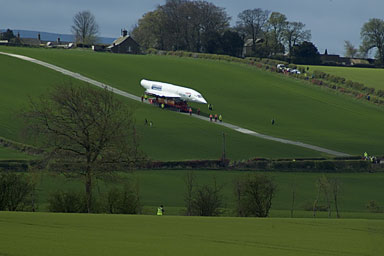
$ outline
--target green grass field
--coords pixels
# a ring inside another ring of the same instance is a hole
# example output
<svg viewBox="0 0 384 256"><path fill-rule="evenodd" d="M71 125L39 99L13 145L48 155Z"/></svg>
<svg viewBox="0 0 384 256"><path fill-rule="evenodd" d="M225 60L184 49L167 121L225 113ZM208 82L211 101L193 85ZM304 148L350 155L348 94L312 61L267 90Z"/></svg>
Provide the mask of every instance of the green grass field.
<svg viewBox="0 0 384 256"><path fill-rule="evenodd" d="M244 218L207 218L197 217L104 215L29 213L20 213L0 212L0 255L26 255L30 256L39 255L162 255L170 256L175 255L262 255L269 256L274 255L299 256L338 255L345 256L370 255L374 256L382 255L384 248L384 220L338 220L316 219L282 219L278 218L270 219Z"/></svg>
<svg viewBox="0 0 384 256"><path fill-rule="evenodd" d="M136 111L135 116L143 150L151 159L168 160L197 159L217 159L221 157L222 147L222 133L226 132L227 156L232 159L245 159L257 156L270 157L297 157L322 156L321 153L301 148L260 139L246 135L212 124L172 112L166 111L143 104L130 101L124 98ZM9 57L0 55L0 69L5 71L2 78L0 100L0 136L17 141L25 142L22 132L23 121L19 112L27 109L31 98L36 98L48 91L56 84L65 82L84 85L84 83L69 78L59 73L34 64ZM154 122L154 127L145 126L143 122L145 118ZM24 75L19 75L20 71Z"/></svg>
<svg viewBox="0 0 384 256"><path fill-rule="evenodd" d="M141 200L146 214L153 214L159 204L163 204L167 210L167 214L180 215L184 207L184 201L185 185L184 181L187 171L183 170L175 171L166 171L138 171L128 174L120 174L120 177L139 182ZM342 217L367 218L384 218L384 214L370 214L366 208L367 201L376 200L380 206L384 207L384 186L384 173L362 173L336 174L325 174L331 178L338 178L342 188L340 193L339 206ZM292 197L292 187L295 187L295 217L312 217L312 212L304 212L304 205L312 205L317 193L316 182L323 174L315 173L274 172L270 174L277 185L277 191L272 203L272 216L283 217L289 217L290 213ZM234 207L234 190L233 185L236 178L250 172L242 171L205 171L194 171L198 185L212 184L215 178L218 185L222 187L222 192L227 210L226 215L231 214ZM46 211L49 194L57 190L70 191L83 191L84 187L80 179L67 179L63 176L58 176L48 172L42 174L39 178L38 189L39 197L37 201L40 211ZM112 186L122 186L124 179L119 182L97 182L94 191L104 193ZM324 199L319 204L325 204ZM332 217L336 216L334 211Z"/></svg>
<svg viewBox="0 0 384 256"><path fill-rule="evenodd" d="M32 159L36 158L32 156L18 151L13 149L8 148L1 146L0 147L0 160L25 160Z"/></svg>
<svg viewBox="0 0 384 256"><path fill-rule="evenodd" d="M169 82L191 87L201 92L214 106L214 111L223 115L225 121L232 123L267 134L299 141L353 154L360 154L365 151L376 155L384 153L381 142L384 138L381 128L384 124L383 109L367 102L359 101L344 95L322 88L317 87L276 74L266 72L240 64L184 58L161 56L148 56L118 55L77 50L60 50L0 47L0 50L27 55L71 70L137 95L141 95L143 91L138 82L143 78ZM212 134L210 129L205 129L206 124L197 125L199 121L189 121L174 114L161 115L153 109L145 108L145 112L139 114L139 121L150 115L157 118L154 124L171 122L174 128L172 132L167 132L167 136L174 136L183 141L173 146L165 146L175 148L178 153L180 147L187 151L190 146L180 134L173 132L177 130L178 120L190 129L185 135L190 137L192 133L208 132ZM265 150L269 149L263 147L260 151L260 156L271 156ZM202 139L216 140L220 137L220 133ZM248 152L252 145L242 144L243 152ZM277 125L271 126L270 121L274 117ZM272 149L281 151L280 147L275 144ZM169 131L168 127L158 134L164 135L165 130ZM191 145L196 150L205 148ZM194 153L188 157L183 157L189 159L194 158ZM158 151L162 148L153 148L149 150ZM252 154L247 154L240 158L246 158ZM291 151L294 155L301 153ZM171 140L163 136L167 142ZM317 154L310 152L313 156ZM278 151L275 156L279 155Z"/></svg>
<svg viewBox="0 0 384 256"><path fill-rule="evenodd" d="M352 81L361 83L368 87L384 90L383 76L384 78L384 69L364 68L341 67L323 66L309 66L311 71L318 70L330 74L345 78Z"/></svg>

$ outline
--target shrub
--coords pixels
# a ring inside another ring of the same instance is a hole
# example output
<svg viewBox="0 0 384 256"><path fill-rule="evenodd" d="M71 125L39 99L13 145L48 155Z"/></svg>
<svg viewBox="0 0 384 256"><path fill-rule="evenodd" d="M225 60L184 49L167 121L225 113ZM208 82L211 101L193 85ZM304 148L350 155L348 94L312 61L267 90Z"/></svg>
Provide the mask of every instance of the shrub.
<svg viewBox="0 0 384 256"><path fill-rule="evenodd" d="M378 90L377 92L376 90L376 95L378 95L380 97L384 97L384 90Z"/></svg>
<svg viewBox="0 0 384 256"><path fill-rule="evenodd" d="M217 185L215 177L213 185L208 185L198 186L195 175L193 171L189 171L186 176L184 180L186 189L184 196L184 200L186 205L186 215L191 216L191 215L204 216L217 216L221 213L220 209L223 205L223 197L221 194L222 187Z"/></svg>
<svg viewBox="0 0 384 256"><path fill-rule="evenodd" d="M85 194L71 191L63 192L65 191L57 191L52 194L51 194L49 199L48 200L48 204L49 202L48 208L50 212L75 213L84 213L88 212Z"/></svg>
<svg viewBox="0 0 384 256"><path fill-rule="evenodd" d="M106 213L115 214L137 214L141 212L141 207L140 200L137 187L136 189L128 185L121 189L113 188L109 191L107 193L105 198L105 202L103 208Z"/></svg>
<svg viewBox="0 0 384 256"><path fill-rule="evenodd" d="M310 80L312 84L318 85L322 85L324 83L320 80L316 79L312 79Z"/></svg>
<svg viewBox="0 0 384 256"><path fill-rule="evenodd" d="M262 217L267 217L272 204L272 200L275 194L276 186L272 179L268 176L263 174L254 174L241 177L235 182L235 193L237 201L236 210L238 216L245 217L249 216Z"/></svg>
<svg viewBox="0 0 384 256"><path fill-rule="evenodd" d="M34 184L28 181L25 175L12 173L2 173L0 176L0 210L6 210L11 211L24 210L26 207L31 205L32 203L31 195L35 188Z"/></svg>
<svg viewBox="0 0 384 256"><path fill-rule="evenodd" d="M221 187L217 187L216 182L213 186L205 185L197 188L194 193L191 207L192 215L203 216L217 216L221 213L220 209L223 205L223 198L221 194Z"/></svg>
<svg viewBox="0 0 384 256"><path fill-rule="evenodd" d="M369 212L375 213L379 213L383 212L381 208L377 202L378 201L372 200L371 200L367 203L366 208L367 208Z"/></svg>

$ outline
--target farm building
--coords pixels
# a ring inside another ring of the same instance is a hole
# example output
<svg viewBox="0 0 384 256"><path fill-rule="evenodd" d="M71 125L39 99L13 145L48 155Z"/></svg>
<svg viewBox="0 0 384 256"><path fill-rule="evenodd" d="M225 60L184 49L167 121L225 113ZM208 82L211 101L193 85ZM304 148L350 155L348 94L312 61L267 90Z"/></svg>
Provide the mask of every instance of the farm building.
<svg viewBox="0 0 384 256"><path fill-rule="evenodd" d="M140 54L140 46L132 37L128 35L126 30L122 30L122 36L115 40L108 48L111 52L116 53L136 54Z"/></svg>
<svg viewBox="0 0 384 256"><path fill-rule="evenodd" d="M254 52L257 47L261 45L260 44L264 42L264 40L262 39L256 39L255 44L253 43L253 39L247 39L244 44L243 49L243 57L249 57L254 56L255 53Z"/></svg>

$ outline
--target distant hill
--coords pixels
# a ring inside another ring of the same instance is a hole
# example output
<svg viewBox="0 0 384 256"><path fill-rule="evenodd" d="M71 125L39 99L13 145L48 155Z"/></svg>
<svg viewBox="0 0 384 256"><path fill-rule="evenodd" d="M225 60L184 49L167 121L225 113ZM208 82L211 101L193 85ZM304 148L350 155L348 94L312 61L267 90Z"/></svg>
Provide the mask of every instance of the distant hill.
<svg viewBox="0 0 384 256"><path fill-rule="evenodd" d="M37 31L22 30L18 30L14 29L13 32L16 37L17 33L19 33L22 38L37 38L37 37L40 32L41 40L48 41L56 41L60 36L61 41L66 42L74 42L74 36L70 34L62 34L45 32ZM99 37L99 38L99 43L106 44L110 44L117 38ZM6 31L6 29L0 29L0 33Z"/></svg>

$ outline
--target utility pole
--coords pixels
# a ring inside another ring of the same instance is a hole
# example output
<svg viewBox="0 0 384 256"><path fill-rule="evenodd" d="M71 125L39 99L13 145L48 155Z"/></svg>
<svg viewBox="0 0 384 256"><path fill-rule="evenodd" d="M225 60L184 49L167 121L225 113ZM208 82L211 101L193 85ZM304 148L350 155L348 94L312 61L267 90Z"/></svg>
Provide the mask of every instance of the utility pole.
<svg viewBox="0 0 384 256"><path fill-rule="evenodd" d="M223 143L222 158L224 164L224 160L226 159L226 151L225 138L225 134L223 131Z"/></svg>

